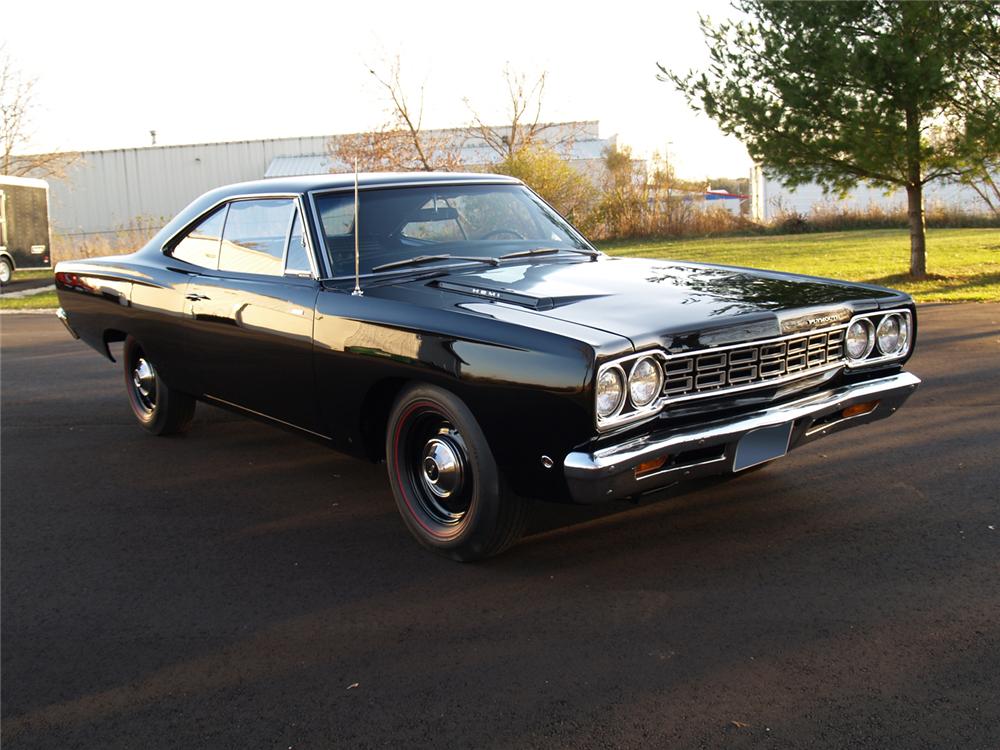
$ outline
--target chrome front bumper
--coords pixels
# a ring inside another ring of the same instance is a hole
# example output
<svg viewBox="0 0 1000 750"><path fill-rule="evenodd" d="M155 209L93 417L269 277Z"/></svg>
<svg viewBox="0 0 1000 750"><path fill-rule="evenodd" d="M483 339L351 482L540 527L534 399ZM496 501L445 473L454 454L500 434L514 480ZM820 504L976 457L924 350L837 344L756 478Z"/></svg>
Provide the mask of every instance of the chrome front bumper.
<svg viewBox="0 0 1000 750"><path fill-rule="evenodd" d="M920 384L920 379L907 371L896 374L819 393L795 401L736 417L678 429L655 432L592 452L572 452L564 459L564 473L572 498L578 503L592 503L619 498L628 498L663 488L679 481L732 472L736 445L742 437L755 430L792 423L788 450L832 433L888 417L897 410ZM636 469L642 464L665 457L669 457L661 468L637 476ZM853 416L842 416L846 408L873 402L878 403L871 411Z"/></svg>

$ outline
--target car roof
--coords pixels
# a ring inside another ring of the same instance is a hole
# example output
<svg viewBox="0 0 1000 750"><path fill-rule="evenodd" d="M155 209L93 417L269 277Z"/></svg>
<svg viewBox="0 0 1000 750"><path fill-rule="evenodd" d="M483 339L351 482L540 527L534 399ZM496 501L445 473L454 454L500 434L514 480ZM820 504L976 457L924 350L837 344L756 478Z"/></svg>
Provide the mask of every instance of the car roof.
<svg viewBox="0 0 1000 750"><path fill-rule="evenodd" d="M242 196L307 193L315 191L334 190L354 187L354 173L272 178L263 179L220 186L201 195L179 213L153 237L141 252L159 253L166 242L197 218L221 202ZM357 177L360 187L367 188L399 185L442 184L524 184L519 180L509 176L485 173L433 172L379 172L375 173L359 173Z"/></svg>
<svg viewBox="0 0 1000 750"><path fill-rule="evenodd" d="M245 194L283 192L306 192L353 187L355 177L354 173L271 178L227 185L223 189L230 194ZM517 184L521 182L515 178L503 175L483 173L437 172L367 172L357 174L359 187L374 187L428 183L452 182L467 183L504 183Z"/></svg>

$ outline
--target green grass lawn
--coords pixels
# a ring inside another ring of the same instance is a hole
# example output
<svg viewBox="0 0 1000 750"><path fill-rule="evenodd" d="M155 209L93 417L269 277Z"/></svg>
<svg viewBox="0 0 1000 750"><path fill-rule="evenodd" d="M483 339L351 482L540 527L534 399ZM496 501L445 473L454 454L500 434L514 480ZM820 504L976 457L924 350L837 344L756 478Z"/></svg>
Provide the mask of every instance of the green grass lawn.
<svg viewBox="0 0 1000 750"><path fill-rule="evenodd" d="M13 278L14 281L47 278L52 279L54 273L53 269L35 269L31 270L15 270Z"/></svg>
<svg viewBox="0 0 1000 750"><path fill-rule="evenodd" d="M906 275L909 259L909 237L906 230L864 230L810 234L599 243L600 248L613 255L695 261L779 270L882 285L905 291L921 302L1000 301L1000 229L930 229L927 234L928 269L931 278L914 282Z"/></svg>
<svg viewBox="0 0 1000 750"><path fill-rule="evenodd" d="M54 290L21 298L9 299L5 297L0 297L0 310L11 310L42 309L58 307L58 301ZM15 270L13 282L37 279L53 279L53 269L38 269L36 270ZM16 285L13 291L17 291Z"/></svg>
<svg viewBox="0 0 1000 750"><path fill-rule="evenodd" d="M614 255L697 261L787 271L884 285L910 293L919 302L1000 301L1000 229L928 229L927 243L930 278L914 282L906 276L909 254L909 238L906 230L864 230L810 234L600 243L600 248ZM59 306L54 291L17 299L0 299L0 309L39 309ZM52 274L50 270L19 272L15 278L39 278Z"/></svg>
<svg viewBox="0 0 1000 750"><path fill-rule="evenodd" d="M0 298L0 310L22 310L45 309L57 308L59 305L55 290L19 298Z"/></svg>

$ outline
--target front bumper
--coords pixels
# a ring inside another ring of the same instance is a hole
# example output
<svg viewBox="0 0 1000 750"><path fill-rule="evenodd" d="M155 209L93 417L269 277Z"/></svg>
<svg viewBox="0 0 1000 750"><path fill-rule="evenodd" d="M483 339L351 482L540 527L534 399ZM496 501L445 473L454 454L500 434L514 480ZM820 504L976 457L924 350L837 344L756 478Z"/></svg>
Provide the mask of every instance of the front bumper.
<svg viewBox="0 0 1000 750"><path fill-rule="evenodd" d="M632 497L663 488L679 481L732 472L737 444L742 437L755 430L792 423L788 450L832 433L888 417L901 406L922 381L908 371L897 374L841 387L741 416L678 429L655 432L592 452L572 452L564 459L564 473L573 501L581 503L594 503L612 499ZM661 468L636 475L640 465L668 457ZM852 416L842 416L849 406L877 404L869 411Z"/></svg>

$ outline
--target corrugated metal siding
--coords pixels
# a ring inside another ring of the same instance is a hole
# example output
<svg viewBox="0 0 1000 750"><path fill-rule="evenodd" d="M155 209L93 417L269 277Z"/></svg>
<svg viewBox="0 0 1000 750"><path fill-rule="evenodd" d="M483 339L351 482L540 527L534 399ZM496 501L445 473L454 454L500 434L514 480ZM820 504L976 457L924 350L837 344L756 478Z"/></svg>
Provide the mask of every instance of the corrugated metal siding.
<svg viewBox="0 0 1000 750"><path fill-rule="evenodd" d="M888 193L883 189L861 184L852 190L843 198L824 192L822 187L814 183L802 185L794 189L784 187L779 181L765 176L759 166L753 169L751 177L751 194L752 215L755 221L770 221L786 213L794 212L807 216L816 209L832 208L864 211L870 207L876 207L890 211L894 210L905 211L907 207L907 198L905 190L901 188ZM927 210L937 207L951 208L973 213L985 213L990 210L980 196L969 187L953 183L931 182L924 186L924 203Z"/></svg>
<svg viewBox="0 0 1000 750"><path fill-rule="evenodd" d="M139 221L147 225L165 222L201 194L220 185L269 177L351 171L351 165L340 165L325 156L331 135L305 137L84 152L65 180L50 180L52 230L75 241L96 235L111 235ZM542 137L566 152L576 167L589 174L597 174L603 151L616 140L599 138L597 121L558 124L543 131ZM498 160L495 153L479 138L471 137L463 129L429 131L428 136L448 135L462 148L462 160L471 166L486 166Z"/></svg>
<svg viewBox="0 0 1000 750"><path fill-rule="evenodd" d="M277 157L324 152L327 136L312 137L85 152L80 161L72 167L66 180L51 180L51 209L54 231L68 235L109 233L128 226L139 217L155 220L170 218L195 198L206 191L225 184L262 178L270 162Z"/></svg>
<svg viewBox="0 0 1000 750"><path fill-rule="evenodd" d="M278 156L271 161L264 175L265 178L315 175L329 174L332 163L328 157L323 155L304 155L300 156Z"/></svg>

